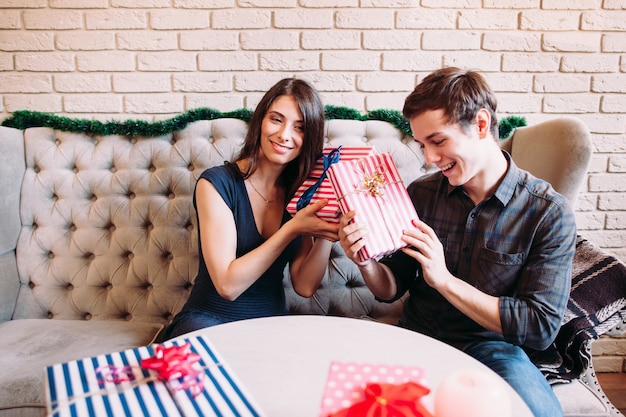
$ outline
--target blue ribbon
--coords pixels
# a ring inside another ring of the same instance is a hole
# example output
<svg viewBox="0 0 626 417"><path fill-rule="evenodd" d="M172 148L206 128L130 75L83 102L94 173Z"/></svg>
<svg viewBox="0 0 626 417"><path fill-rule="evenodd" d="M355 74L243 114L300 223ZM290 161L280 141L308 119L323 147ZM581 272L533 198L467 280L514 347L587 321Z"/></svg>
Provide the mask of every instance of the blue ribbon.
<svg viewBox="0 0 626 417"><path fill-rule="evenodd" d="M327 178L327 172L329 168L332 164L337 163L340 159L340 150L342 146L339 146L331 151L327 156L323 155L323 154L319 156L323 159L323 169L322 174L313 185L310 186L302 195L299 199L296 205L296 210L298 211L303 208L307 206L310 202L313 196L320 186L323 180Z"/></svg>

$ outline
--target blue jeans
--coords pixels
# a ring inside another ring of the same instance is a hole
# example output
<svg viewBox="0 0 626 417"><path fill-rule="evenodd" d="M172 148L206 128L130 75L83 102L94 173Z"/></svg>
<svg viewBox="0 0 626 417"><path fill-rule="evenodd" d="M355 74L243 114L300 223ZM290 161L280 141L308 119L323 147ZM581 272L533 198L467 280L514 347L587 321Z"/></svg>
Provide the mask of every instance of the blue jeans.
<svg viewBox="0 0 626 417"><path fill-rule="evenodd" d="M164 330L157 340L159 343L182 335L193 331L212 326L221 324L225 322L224 318L208 313L192 310L183 310L177 314L169 325Z"/></svg>
<svg viewBox="0 0 626 417"><path fill-rule="evenodd" d="M465 350L465 352L487 366L507 381L526 403L536 417L563 417L563 412L561 406L546 378L532 362L521 348L502 341L485 341L475 343Z"/></svg>

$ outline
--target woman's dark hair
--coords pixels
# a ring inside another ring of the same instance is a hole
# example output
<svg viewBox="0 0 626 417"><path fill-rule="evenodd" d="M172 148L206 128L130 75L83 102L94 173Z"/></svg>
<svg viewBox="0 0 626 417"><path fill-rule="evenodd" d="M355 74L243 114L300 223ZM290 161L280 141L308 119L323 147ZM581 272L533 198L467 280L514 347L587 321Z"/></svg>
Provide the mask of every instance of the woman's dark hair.
<svg viewBox="0 0 626 417"><path fill-rule="evenodd" d="M247 171L243 173L245 178L253 174L257 168L259 151L262 122L270 107L279 97L287 95L294 97L302 114L304 126L304 139L300 155L288 164L283 173L282 178L286 191L285 205L292 197L298 188L307 177L321 152L323 147L324 133L324 107L317 91L313 85L306 81L293 78L287 78L281 80L268 90L258 104L250 119L248 131L242 148L236 160L248 159L249 163Z"/></svg>
<svg viewBox="0 0 626 417"><path fill-rule="evenodd" d="M494 138L498 139L498 122L496 114L497 102L495 95L485 80L478 72L451 67L446 67L431 73L420 82L405 100L403 111L404 117L408 120L419 115L428 110L443 110L450 123L458 123L465 131L475 122L475 118L479 111L484 108L490 113L491 117L490 131Z"/></svg>

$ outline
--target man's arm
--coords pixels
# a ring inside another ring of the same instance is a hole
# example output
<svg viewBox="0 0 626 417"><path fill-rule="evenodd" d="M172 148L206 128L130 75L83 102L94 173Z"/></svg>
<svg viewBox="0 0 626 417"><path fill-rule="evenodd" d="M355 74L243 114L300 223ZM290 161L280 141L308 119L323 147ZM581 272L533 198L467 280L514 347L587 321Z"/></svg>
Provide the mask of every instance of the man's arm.
<svg viewBox="0 0 626 417"><path fill-rule="evenodd" d="M527 346L536 350L545 350L554 340L560 328L563 317L566 310L571 288L571 273L576 241L576 228L574 214L569 204L554 206L543 219L537 233L532 247L518 281L517 292L514 297L500 297L501 320L505 339L511 343Z"/></svg>
<svg viewBox="0 0 626 417"><path fill-rule="evenodd" d="M485 328L498 333L503 334L500 317L499 298L485 293L451 274L446 266L444 249L433 229L420 220L414 220L415 229L405 231L404 240L409 246L401 250L405 253L418 261L422 267L422 272L425 282L438 291L449 302L461 312Z"/></svg>
<svg viewBox="0 0 626 417"><path fill-rule="evenodd" d="M357 265L363 277L366 284L372 293L380 300L391 300L396 296L397 288L396 282L392 272L389 268L373 259L369 259L365 261L361 261L357 253L364 245L363 237L367 235L368 230L365 226L353 221L356 212L353 210L341 217L339 229L339 241L347 257Z"/></svg>

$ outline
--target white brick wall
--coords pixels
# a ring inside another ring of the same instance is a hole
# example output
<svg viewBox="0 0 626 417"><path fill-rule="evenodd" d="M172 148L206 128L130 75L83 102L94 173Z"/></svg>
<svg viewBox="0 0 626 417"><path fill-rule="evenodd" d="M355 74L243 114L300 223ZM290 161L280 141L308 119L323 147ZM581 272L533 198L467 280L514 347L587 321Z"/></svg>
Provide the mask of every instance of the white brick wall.
<svg viewBox="0 0 626 417"><path fill-rule="evenodd" d="M578 228L592 241L626 261L626 2L622 0L157 0L0 0L0 119L4 119L17 109L29 109L85 118L161 120L200 106L226 111L255 106L263 92L278 79L293 75L312 80L322 93L326 103L351 107L363 112L380 108L401 109L404 98L424 75L446 64L483 70L499 97L499 115L524 115L530 124L564 115L572 115L586 122L593 134L595 153L588 180L577 205Z"/></svg>

